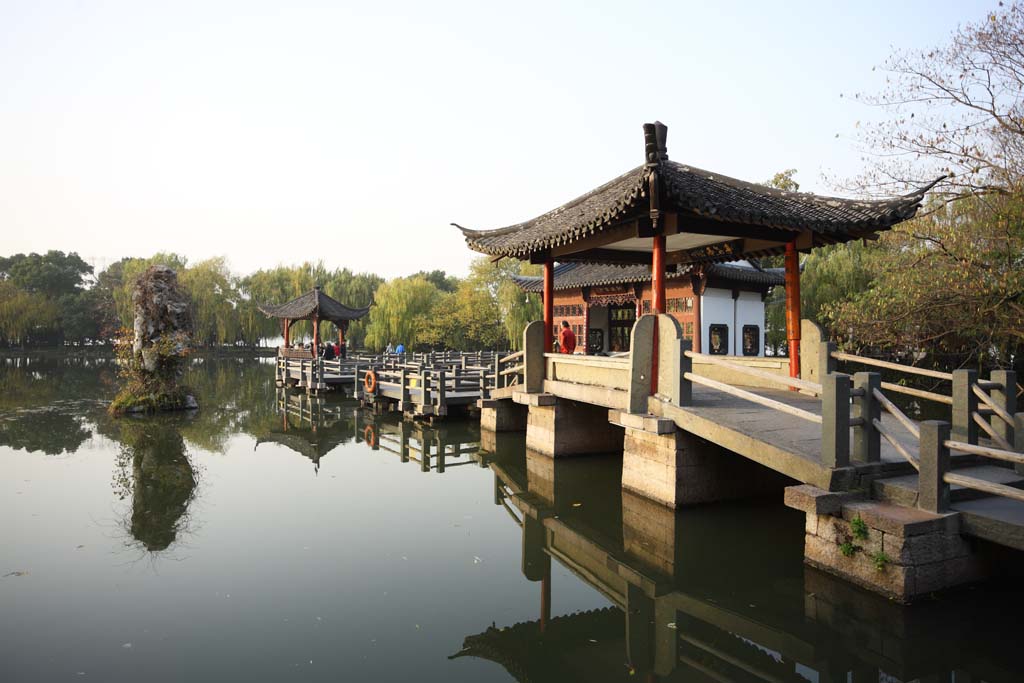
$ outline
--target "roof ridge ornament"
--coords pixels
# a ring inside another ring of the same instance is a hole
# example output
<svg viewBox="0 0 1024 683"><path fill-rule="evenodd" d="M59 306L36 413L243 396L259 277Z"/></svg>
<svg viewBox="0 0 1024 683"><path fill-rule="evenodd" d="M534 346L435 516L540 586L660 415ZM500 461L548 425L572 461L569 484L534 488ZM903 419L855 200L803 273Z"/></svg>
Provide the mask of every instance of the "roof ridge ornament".
<svg viewBox="0 0 1024 683"><path fill-rule="evenodd" d="M645 144L645 166L650 167L656 166L662 161L668 159L667 148L666 144L667 140L667 126L658 120L653 123L647 123L643 125Z"/></svg>

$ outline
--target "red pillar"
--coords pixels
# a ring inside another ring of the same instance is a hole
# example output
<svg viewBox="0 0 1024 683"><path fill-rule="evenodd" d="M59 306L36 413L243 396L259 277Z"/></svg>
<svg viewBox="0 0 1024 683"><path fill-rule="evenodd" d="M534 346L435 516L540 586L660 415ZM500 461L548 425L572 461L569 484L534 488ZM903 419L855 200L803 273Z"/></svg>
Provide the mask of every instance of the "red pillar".
<svg viewBox="0 0 1024 683"><path fill-rule="evenodd" d="M800 309L800 285L799 258L795 243L789 241L786 245L785 260L785 291L786 325L791 377L799 377L800 373L799 349L801 336L800 331L801 314Z"/></svg>
<svg viewBox="0 0 1024 683"><path fill-rule="evenodd" d="M290 345L290 320L284 318L283 323L283 332L284 346L287 347Z"/></svg>
<svg viewBox="0 0 1024 683"><path fill-rule="evenodd" d="M318 351L318 347L320 339L319 330L319 318L314 317L313 322L313 332L312 349L314 357L316 357L319 355Z"/></svg>
<svg viewBox="0 0 1024 683"><path fill-rule="evenodd" d="M658 235L653 238L652 261L652 310L655 315L666 313L665 292L665 235ZM659 341L658 327L656 326L653 339L652 348L651 395L657 394L658 386Z"/></svg>
<svg viewBox="0 0 1024 683"><path fill-rule="evenodd" d="M543 271L543 320L545 325L544 344L545 353L549 353L552 351L554 318L553 313L553 272L554 264L550 259L544 262Z"/></svg>
<svg viewBox="0 0 1024 683"><path fill-rule="evenodd" d="M666 312L665 287L665 235L661 235L653 237L652 265L652 309L655 314L662 314Z"/></svg>

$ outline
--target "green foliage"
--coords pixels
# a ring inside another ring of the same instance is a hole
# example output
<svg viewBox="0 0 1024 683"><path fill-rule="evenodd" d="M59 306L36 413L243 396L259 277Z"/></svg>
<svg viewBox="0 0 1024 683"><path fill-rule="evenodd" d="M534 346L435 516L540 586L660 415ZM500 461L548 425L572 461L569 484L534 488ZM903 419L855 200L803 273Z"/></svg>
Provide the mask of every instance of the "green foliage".
<svg viewBox="0 0 1024 683"><path fill-rule="evenodd" d="M20 289L53 297L75 293L84 285L87 277L93 273L93 268L73 252L68 254L58 251L52 250L43 255L37 253L19 254L6 258L0 259L0 279L7 279Z"/></svg>
<svg viewBox="0 0 1024 683"><path fill-rule="evenodd" d="M859 514L850 522L851 529L854 538L858 540L867 540L869 535L868 528L866 524Z"/></svg>
<svg viewBox="0 0 1024 683"><path fill-rule="evenodd" d="M507 259L495 264L483 257L473 263L468 278L458 278L436 269L386 283L380 276L343 269L330 270L320 262L260 270L243 277L232 275L223 256L193 263L175 253L159 253L147 258L122 258L97 275L91 288L74 287L55 298L18 287L8 274L17 264L25 281L44 281L43 275L26 276L29 265L45 262L20 255L0 260L0 343L86 343L115 338L118 329L132 326L134 315L131 298L134 282L150 265L163 264L174 269L191 302L195 346L255 346L282 336L282 321L266 317L257 306L286 302L320 285L329 296L356 309L374 304L369 317L349 323L345 336L350 348L383 349L389 343L403 343L410 348L459 348L464 350L519 347L524 326L541 315L540 297L524 294L511 278L520 274L536 274L540 268ZM300 320L291 326L292 340L312 339L312 324ZM337 330L327 322L320 325L321 340L336 340ZM65 257L68 272L75 272L76 255Z"/></svg>
<svg viewBox="0 0 1024 683"><path fill-rule="evenodd" d="M369 348L376 351L382 350L389 344L404 344L407 349L414 349L430 342L429 330L435 314L442 315L442 309L436 307L444 298L438 288L422 276L397 278L382 284L377 290L375 305L370 313L365 342Z"/></svg>
<svg viewBox="0 0 1024 683"><path fill-rule="evenodd" d="M893 560L883 551L879 551L871 554L871 559L876 570L881 572L885 570L886 566Z"/></svg>
<svg viewBox="0 0 1024 683"><path fill-rule="evenodd" d="M1008 365L1020 358L1024 343L1024 195L1013 197L965 198L898 227L879 240L878 246L868 247L873 276L870 287L851 291L845 299L833 301L822 308L837 337L856 348L866 347L897 352L919 352L944 359L946 364Z"/></svg>
<svg viewBox="0 0 1024 683"><path fill-rule="evenodd" d="M861 547L853 544L851 541L844 541L843 543L839 544L839 548L844 557L850 558L859 550L861 550Z"/></svg>
<svg viewBox="0 0 1024 683"><path fill-rule="evenodd" d="M28 292L20 289L10 281L0 280L0 335L7 343L25 345L37 338L43 337L57 328L60 317L60 310L56 301L42 293Z"/></svg>

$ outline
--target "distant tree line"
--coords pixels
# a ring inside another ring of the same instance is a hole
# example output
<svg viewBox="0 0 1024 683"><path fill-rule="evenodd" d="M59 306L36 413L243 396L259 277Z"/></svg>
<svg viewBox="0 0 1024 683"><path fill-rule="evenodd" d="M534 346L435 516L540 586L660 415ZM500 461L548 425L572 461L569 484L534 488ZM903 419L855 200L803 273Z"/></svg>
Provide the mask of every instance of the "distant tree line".
<svg viewBox="0 0 1024 683"><path fill-rule="evenodd" d="M353 308L374 304L368 317L350 324L347 337L351 347L381 350L390 344L404 343L407 348L448 348L477 349L518 346L524 324L539 315L540 305L535 296L522 293L510 278L531 267L512 262L493 264L484 258L474 262L468 278L458 278L437 269L387 281L375 274L355 273L346 268L330 270L320 263L262 269L242 277L232 274L221 256L193 263L175 253L159 253L147 258L124 258L98 273L77 254L52 251L42 254L18 254L0 259L0 347L72 346L108 343L120 328L132 326L132 288L137 277L151 264L164 264L175 269L192 302L196 345L203 347L258 347L281 337L281 321L267 317L257 309L258 304L286 302L320 285L328 295ZM303 321L292 326L293 339L311 338L312 324ZM331 325L322 325L321 336L329 340L336 333Z"/></svg>

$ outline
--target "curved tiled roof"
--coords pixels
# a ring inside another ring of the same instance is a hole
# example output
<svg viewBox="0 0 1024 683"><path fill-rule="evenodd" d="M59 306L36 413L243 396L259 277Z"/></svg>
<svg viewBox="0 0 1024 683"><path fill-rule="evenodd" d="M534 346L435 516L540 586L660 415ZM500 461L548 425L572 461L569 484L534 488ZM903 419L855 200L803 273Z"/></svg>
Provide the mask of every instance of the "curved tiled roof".
<svg viewBox="0 0 1024 683"><path fill-rule="evenodd" d="M315 289L287 303L276 305L267 304L259 305L258 309L267 316L291 320L299 320L310 319L314 317L337 324L361 318L369 312L369 307L361 308L352 308L342 304L324 293L320 288Z"/></svg>
<svg viewBox="0 0 1024 683"><path fill-rule="evenodd" d="M582 287L645 282L651 280L651 267L644 265L629 265L625 266L608 264L576 263L558 264L554 269L554 290L564 290ZM766 287L784 284L783 269L762 269L747 265L731 264L710 264L706 270L708 276L729 282L759 285ZM512 278L523 291L541 293L543 285L543 278L539 276L516 276ZM677 277L689 273L690 268L681 268L675 273L668 273L667 278Z"/></svg>
<svg viewBox="0 0 1024 683"><path fill-rule="evenodd" d="M660 156L577 198L532 220L493 230L472 230L458 226L471 249L490 255L527 258L532 254L575 242L625 220L647 214L650 207L646 200L654 173L661 203L660 211L678 213L680 229L685 230L685 218L692 216L755 228L797 232L807 230L822 236L824 242L846 241L888 228L915 215L930 185L903 196L884 200L860 200L786 191L744 181L669 160L663 149Z"/></svg>

